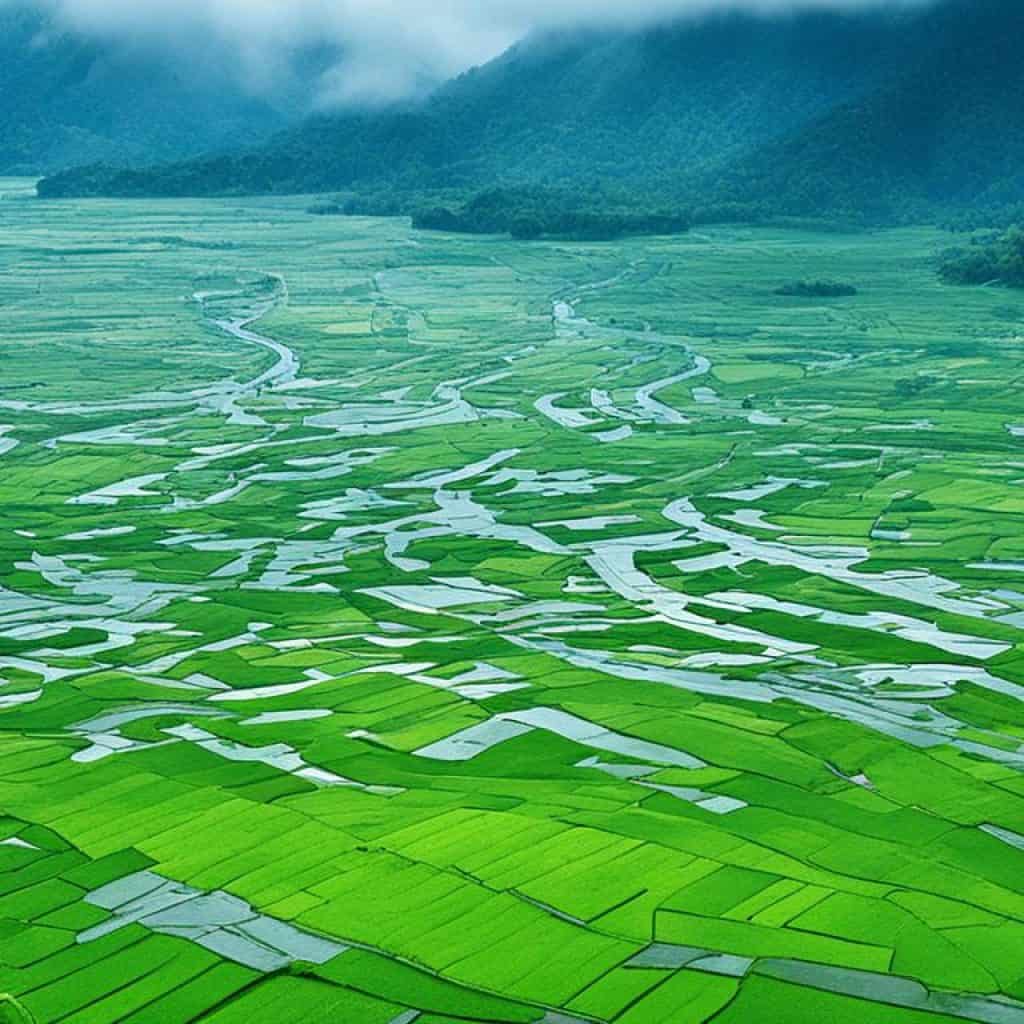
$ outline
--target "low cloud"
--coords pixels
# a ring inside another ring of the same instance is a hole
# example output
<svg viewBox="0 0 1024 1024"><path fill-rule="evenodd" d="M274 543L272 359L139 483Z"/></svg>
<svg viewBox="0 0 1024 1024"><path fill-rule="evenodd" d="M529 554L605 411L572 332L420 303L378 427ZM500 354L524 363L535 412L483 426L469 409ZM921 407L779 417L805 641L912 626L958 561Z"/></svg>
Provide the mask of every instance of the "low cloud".
<svg viewBox="0 0 1024 1024"><path fill-rule="evenodd" d="M254 92L272 91L281 74L299 55L324 46L339 55L320 82L319 95L322 104L358 104L395 100L491 58L528 33L539 30L631 26L723 10L740 9L768 14L798 9L848 9L858 7L891 7L921 0L27 0L51 14L60 28L132 45L211 54L233 65L238 78Z"/></svg>

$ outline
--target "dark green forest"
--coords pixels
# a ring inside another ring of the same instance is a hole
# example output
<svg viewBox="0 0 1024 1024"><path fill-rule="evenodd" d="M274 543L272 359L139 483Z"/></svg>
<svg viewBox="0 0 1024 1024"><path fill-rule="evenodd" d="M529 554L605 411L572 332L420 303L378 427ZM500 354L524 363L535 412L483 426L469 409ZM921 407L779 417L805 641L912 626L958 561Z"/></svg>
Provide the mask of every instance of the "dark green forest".
<svg viewBox="0 0 1024 1024"><path fill-rule="evenodd" d="M942 255L939 267L940 275L949 282L960 284L1001 284L1016 287L1024 287L1024 225L1015 225L1004 232L971 239L968 245L951 249Z"/></svg>

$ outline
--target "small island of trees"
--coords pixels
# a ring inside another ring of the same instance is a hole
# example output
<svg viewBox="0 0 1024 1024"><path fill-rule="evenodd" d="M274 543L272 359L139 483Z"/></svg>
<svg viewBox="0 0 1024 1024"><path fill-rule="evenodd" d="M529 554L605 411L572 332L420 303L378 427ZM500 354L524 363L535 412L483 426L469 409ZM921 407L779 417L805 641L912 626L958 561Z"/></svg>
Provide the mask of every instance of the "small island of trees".
<svg viewBox="0 0 1024 1024"><path fill-rule="evenodd" d="M827 280L802 280L787 283L775 289L775 294L782 296L797 297L825 297L829 298L858 295L858 289L851 284Z"/></svg>

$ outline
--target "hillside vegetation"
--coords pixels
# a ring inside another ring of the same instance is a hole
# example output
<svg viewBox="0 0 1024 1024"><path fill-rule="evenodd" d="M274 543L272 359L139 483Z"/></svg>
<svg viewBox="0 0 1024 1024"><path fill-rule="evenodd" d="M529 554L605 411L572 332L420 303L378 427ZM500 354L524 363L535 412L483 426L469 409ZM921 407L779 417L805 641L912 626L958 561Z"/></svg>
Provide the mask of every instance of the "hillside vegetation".
<svg viewBox="0 0 1024 1024"><path fill-rule="evenodd" d="M9 2L0 5L0 174L32 174L103 161L115 166L178 160L217 150L237 150L263 141L306 110L305 95L320 66L315 59L271 102L248 95L235 79L221 53L200 50L187 56L92 40L58 27L35 7Z"/></svg>
<svg viewBox="0 0 1024 1024"><path fill-rule="evenodd" d="M44 184L45 195L99 192L122 195L183 195L243 192L306 192L387 186L400 189L477 188L504 185L578 186L599 180L672 194L684 176L721 165L766 141L786 135L840 103L871 91L898 64L901 18L877 13L869 15L810 14L769 24L756 17L732 15L640 32L545 37L526 40L499 58L448 83L424 103L400 106L385 112L314 117L257 150L141 171L115 172L100 166L58 177Z"/></svg>
<svg viewBox="0 0 1024 1024"><path fill-rule="evenodd" d="M411 193L454 190L466 198L494 186L604 192L644 211L665 210L694 222L796 216L869 223L907 222L970 213L984 224L1006 218L1006 209L1024 200L1024 66L1017 41L1024 35L1024 8L1014 0L940 0L924 7L804 14L770 19L735 13L643 31L528 39L489 64L452 80L426 101L374 113L317 116L249 151L128 171L96 165L57 175L41 183L40 195L178 196L254 193L393 193L393 207L409 213Z"/></svg>
<svg viewBox="0 0 1024 1024"><path fill-rule="evenodd" d="M1017 225L1003 233L986 238L974 238L968 246L949 250L944 254L940 264L940 275L950 282L962 284L980 284L995 283L1024 288L1024 226Z"/></svg>

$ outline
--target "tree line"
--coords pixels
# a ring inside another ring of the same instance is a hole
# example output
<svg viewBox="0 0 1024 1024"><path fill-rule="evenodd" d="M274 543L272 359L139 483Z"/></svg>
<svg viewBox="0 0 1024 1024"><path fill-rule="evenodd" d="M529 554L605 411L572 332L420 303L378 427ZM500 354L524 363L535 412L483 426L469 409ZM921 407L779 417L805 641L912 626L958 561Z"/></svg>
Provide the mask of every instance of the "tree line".
<svg viewBox="0 0 1024 1024"><path fill-rule="evenodd" d="M507 234L522 241L547 237L581 240L611 240L632 235L665 235L685 233L690 225L690 212L652 197L628 198L601 189L573 191L526 186L488 189L477 192L450 190L432 195L383 190L320 201L309 207L309 212L319 215L411 216L414 228L473 234Z"/></svg>

